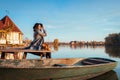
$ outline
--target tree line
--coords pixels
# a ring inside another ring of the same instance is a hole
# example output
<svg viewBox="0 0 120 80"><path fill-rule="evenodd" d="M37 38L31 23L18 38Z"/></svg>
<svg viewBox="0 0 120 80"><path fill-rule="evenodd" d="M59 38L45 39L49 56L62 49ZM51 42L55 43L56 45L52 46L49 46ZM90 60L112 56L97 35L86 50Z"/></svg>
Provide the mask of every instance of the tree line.
<svg viewBox="0 0 120 80"><path fill-rule="evenodd" d="M120 46L120 33L114 33L110 34L106 37L105 38L105 45L108 46Z"/></svg>

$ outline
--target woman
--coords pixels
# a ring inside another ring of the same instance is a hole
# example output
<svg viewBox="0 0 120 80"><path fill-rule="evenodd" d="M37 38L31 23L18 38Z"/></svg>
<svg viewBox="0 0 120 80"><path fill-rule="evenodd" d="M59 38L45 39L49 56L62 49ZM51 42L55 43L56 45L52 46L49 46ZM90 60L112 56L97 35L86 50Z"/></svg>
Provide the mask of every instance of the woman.
<svg viewBox="0 0 120 80"><path fill-rule="evenodd" d="M40 23L36 23L33 27L34 33L34 39L31 43L30 46L29 46L24 49L29 49L40 50L42 46L42 45L44 42L44 37L47 36L46 32L43 26L44 25Z"/></svg>

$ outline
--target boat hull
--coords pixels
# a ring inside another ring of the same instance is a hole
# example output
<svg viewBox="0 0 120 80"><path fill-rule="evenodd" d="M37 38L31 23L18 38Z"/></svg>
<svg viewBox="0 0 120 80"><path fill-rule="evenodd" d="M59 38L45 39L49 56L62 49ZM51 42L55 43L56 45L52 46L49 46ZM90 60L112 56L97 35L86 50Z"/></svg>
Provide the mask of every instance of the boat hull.
<svg viewBox="0 0 120 80"><path fill-rule="evenodd" d="M9 77L9 79L10 80L14 80L12 79L10 79L11 78L13 78L19 80L25 80L29 78L29 80L44 79L59 79L64 78L75 77L75 76L80 78L82 80L87 79L100 75L109 71L113 69L117 66L117 62L113 62L109 63L102 64L90 65L78 65L80 66L76 65L62 66L43 66L39 65L42 67L28 67L30 68L25 67L21 68L19 67L15 68L9 67L1 67L0 70L0 75L2 75L2 77L0 77L0 79L0 80L8 80L6 79L1 79L2 78L6 77L7 78ZM41 64L40 61L39 63ZM23 78L25 79L20 79Z"/></svg>

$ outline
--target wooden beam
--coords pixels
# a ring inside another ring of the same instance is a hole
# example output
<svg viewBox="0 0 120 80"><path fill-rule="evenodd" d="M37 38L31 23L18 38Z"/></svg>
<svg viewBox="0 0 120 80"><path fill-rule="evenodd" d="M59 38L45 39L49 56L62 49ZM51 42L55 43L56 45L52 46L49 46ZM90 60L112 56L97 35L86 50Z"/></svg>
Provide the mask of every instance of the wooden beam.
<svg viewBox="0 0 120 80"><path fill-rule="evenodd" d="M41 50L37 50L25 49L0 49L0 52L33 52L37 53L42 52L53 52L53 51Z"/></svg>

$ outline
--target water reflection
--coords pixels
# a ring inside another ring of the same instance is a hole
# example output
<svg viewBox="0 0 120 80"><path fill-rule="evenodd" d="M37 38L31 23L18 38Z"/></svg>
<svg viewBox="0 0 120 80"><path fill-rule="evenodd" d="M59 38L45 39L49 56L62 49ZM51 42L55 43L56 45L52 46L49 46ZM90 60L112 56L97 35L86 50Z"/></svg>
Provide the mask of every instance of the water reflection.
<svg viewBox="0 0 120 80"><path fill-rule="evenodd" d="M94 78L88 80L118 80L118 78L116 72L112 70L113 71L110 71L104 74Z"/></svg>
<svg viewBox="0 0 120 80"><path fill-rule="evenodd" d="M59 47L54 45L54 50L57 51L58 51Z"/></svg>
<svg viewBox="0 0 120 80"><path fill-rule="evenodd" d="M70 45L71 50L72 49L85 48L95 48L93 49L98 48L104 48L104 46L93 46L81 45Z"/></svg>
<svg viewBox="0 0 120 80"><path fill-rule="evenodd" d="M120 46L106 46L105 49L105 51L109 56L117 58L120 58Z"/></svg>

